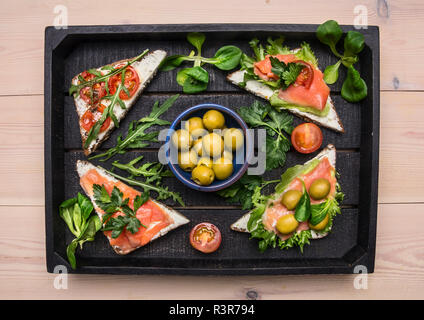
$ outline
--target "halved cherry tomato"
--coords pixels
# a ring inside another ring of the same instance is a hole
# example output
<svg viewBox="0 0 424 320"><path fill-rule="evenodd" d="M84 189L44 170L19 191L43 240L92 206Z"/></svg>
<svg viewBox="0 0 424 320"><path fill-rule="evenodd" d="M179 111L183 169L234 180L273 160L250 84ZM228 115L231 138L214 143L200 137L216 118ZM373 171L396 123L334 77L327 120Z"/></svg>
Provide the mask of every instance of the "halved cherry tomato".
<svg viewBox="0 0 424 320"><path fill-rule="evenodd" d="M313 81L314 73L312 66L308 63L302 60L297 60L292 62L297 63L304 65L305 66L299 74L297 78L295 83L298 85L302 85L303 86L307 89L309 89Z"/></svg>
<svg viewBox="0 0 424 320"><path fill-rule="evenodd" d="M204 222L197 225L191 230L190 235L190 242L193 247L198 250L204 253L211 253L217 250L221 243L221 234L218 228L214 224Z"/></svg>
<svg viewBox="0 0 424 320"><path fill-rule="evenodd" d="M98 103L102 97L106 95L105 85L104 82L100 82L102 83L96 83L90 87L90 86L85 87L80 90L80 95L83 100L88 103L92 105L94 105ZM86 81L92 80L96 76L92 74L86 71L85 71L81 73L81 75Z"/></svg>
<svg viewBox="0 0 424 320"><path fill-rule="evenodd" d="M128 100L134 95L137 90L139 86L140 81L137 73L133 67L128 66L125 72L125 76L124 85L128 90L131 96L128 96L124 90L121 90L119 96L121 100ZM112 95L116 92L117 88L121 82L122 76L123 74L119 73L109 78L108 84L110 92Z"/></svg>
<svg viewBox="0 0 424 320"><path fill-rule="evenodd" d="M100 118L104 111L106 107L105 105L101 104L97 109L94 114L91 110L87 110L83 115L81 118L81 126L85 129L83 130L89 131L92 127ZM107 117L100 129L100 132L104 132L110 125L111 119L110 117Z"/></svg>
<svg viewBox="0 0 424 320"><path fill-rule="evenodd" d="M312 123L304 123L297 126L293 131L291 135L291 141L293 146L298 152L306 154L311 153L317 150L321 146L323 138L322 132L320 128L316 125Z"/></svg>

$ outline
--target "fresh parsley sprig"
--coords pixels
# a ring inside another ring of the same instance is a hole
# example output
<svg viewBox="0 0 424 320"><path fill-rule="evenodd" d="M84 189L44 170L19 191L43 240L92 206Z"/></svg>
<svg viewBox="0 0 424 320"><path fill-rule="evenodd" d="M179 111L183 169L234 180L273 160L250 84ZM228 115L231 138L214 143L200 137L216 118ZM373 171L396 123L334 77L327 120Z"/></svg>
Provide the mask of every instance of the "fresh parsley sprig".
<svg viewBox="0 0 424 320"><path fill-rule="evenodd" d="M110 196L103 185L94 184L93 188L96 205L100 207L105 213L102 220L105 224L102 230L105 231L112 231L111 235L113 239L119 237L125 228L130 232L134 234L138 232L141 226L147 228L147 226L143 225L136 216L136 212L143 204L147 202L149 198L149 194L146 192L136 196L133 203L133 209L129 205L129 198L123 198L123 193L115 185ZM125 214L114 217L111 216L117 212L121 212Z"/></svg>
<svg viewBox="0 0 424 320"><path fill-rule="evenodd" d="M284 63L284 61L280 61L276 58L270 56L270 60L272 67L271 71L279 77L277 82L279 87L284 90L288 88L291 84L295 83L296 80L300 73L305 67L303 64L292 62Z"/></svg>
<svg viewBox="0 0 424 320"><path fill-rule="evenodd" d="M159 101L156 101L149 116L142 118L139 120L130 124L127 135L124 139L121 135L117 138L117 145L107 150L106 152L92 156L90 159L105 158L99 161L105 161L117 154L125 153L126 150L133 148L141 148L147 146L149 142L157 142L157 138L158 132L152 133L146 133L146 130L155 125L161 126L170 124L171 122L158 118L172 106L179 96L178 94L169 98L161 105L159 105Z"/></svg>
<svg viewBox="0 0 424 320"><path fill-rule="evenodd" d="M262 189L268 185L274 183L281 181L279 180L273 180L265 181L262 176L258 176L250 175L245 174L242 178L235 183L229 187L221 190L216 193L225 198L228 203L241 204L243 210L247 210L253 207L255 193Z"/></svg>
<svg viewBox="0 0 424 320"><path fill-rule="evenodd" d="M251 127L260 128L264 128L267 130L266 143L266 147L262 145L262 151L266 151L266 170L271 170L284 165L286 158L286 153L290 148L291 144L289 139L283 133L291 134L293 130L293 117L285 111L277 111L268 104L263 104L257 101L256 101L249 107L241 107L238 112L245 122Z"/></svg>

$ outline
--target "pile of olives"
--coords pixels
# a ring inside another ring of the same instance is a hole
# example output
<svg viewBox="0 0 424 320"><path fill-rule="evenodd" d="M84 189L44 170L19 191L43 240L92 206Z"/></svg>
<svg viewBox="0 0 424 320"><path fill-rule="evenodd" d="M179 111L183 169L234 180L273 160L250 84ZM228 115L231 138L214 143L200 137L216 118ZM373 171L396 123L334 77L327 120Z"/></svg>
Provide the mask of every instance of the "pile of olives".
<svg viewBox="0 0 424 320"><path fill-rule="evenodd" d="M244 146L244 135L242 130L238 128L227 128L225 124L225 118L221 112L212 109L207 111L202 118L198 117L193 117L183 122L183 128L178 130L173 134L171 139L173 144L178 150L178 162L181 169L192 173L192 180L196 183L203 186L209 185L216 179L223 180L229 177L233 172L233 153Z"/></svg>
<svg viewBox="0 0 424 320"><path fill-rule="evenodd" d="M329 193L331 188L331 184L327 179L323 178L318 178L313 181L310 186L308 192L310 197L315 200L321 200L327 197ZM283 216L279 218L277 222L276 227L279 232L283 234L289 234L293 232L298 228L299 222L295 218L294 214L290 213ZM298 190L289 190L284 193L282 197L281 202L288 210L295 210L297 205L299 202L302 195L302 192ZM325 218L321 222L316 225L311 225L309 222L309 226L311 229L319 231L324 229L329 222L329 218L328 213Z"/></svg>

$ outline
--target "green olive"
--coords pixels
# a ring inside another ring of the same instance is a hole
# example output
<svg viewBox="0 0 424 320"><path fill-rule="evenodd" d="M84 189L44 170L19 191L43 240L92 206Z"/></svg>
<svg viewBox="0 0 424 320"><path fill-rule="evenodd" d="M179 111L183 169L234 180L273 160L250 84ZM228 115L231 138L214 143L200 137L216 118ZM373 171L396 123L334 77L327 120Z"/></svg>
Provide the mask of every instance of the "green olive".
<svg viewBox="0 0 424 320"><path fill-rule="evenodd" d="M214 181L215 177L214 171L210 168L206 166L202 165L195 167L192 173L192 180L196 183L204 186L209 185Z"/></svg>
<svg viewBox="0 0 424 320"><path fill-rule="evenodd" d="M285 192L283 196L281 201L284 206L289 210L291 210L295 209L303 193L298 190L290 190L286 192Z"/></svg>
<svg viewBox="0 0 424 320"><path fill-rule="evenodd" d="M314 230L319 231L323 230L327 225L329 221L329 215L327 214L323 220L319 223L317 225L313 225L310 223L309 222L309 227Z"/></svg>
<svg viewBox="0 0 424 320"><path fill-rule="evenodd" d="M191 151L183 151L178 153L178 162L180 167L185 171L192 171L195 167L197 164L198 158L197 153L193 150L189 150Z"/></svg>
<svg viewBox="0 0 424 320"><path fill-rule="evenodd" d="M180 130L175 131L172 136L172 142L174 146L180 150L185 150L189 149L192 145L193 141L191 136L189 132L188 131L183 129L178 129Z"/></svg>
<svg viewBox="0 0 424 320"><path fill-rule="evenodd" d="M233 153L230 151L226 149L225 148L222 154L222 157L226 158L232 161L233 159Z"/></svg>
<svg viewBox="0 0 424 320"><path fill-rule="evenodd" d="M202 137L202 141L203 155L214 157L217 157L221 155L224 149L224 144L223 140L221 136L215 133L211 133Z"/></svg>
<svg viewBox="0 0 424 320"><path fill-rule="evenodd" d="M189 119L185 121L184 120L185 129L190 132L190 134L199 129L204 129L202 118L198 117L193 117Z"/></svg>
<svg viewBox="0 0 424 320"><path fill-rule="evenodd" d="M213 167L212 167L216 177L219 180L223 180L227 178L232 174L233 170L233 165L231 160L227 159L228 158L221 157L213 162Z"/></svg>
<svg viewBox="0 0 424 320"><path fill-rule="evenodd" d="M309 195L315 200L320 200L324 198L329 194L331 186L329 181L327 179L323 178L318 178L313 181L309 188Z"/></svg>
<svg viewBox="0 0 424 320"><path fill-rule="evenodd" d="M229 150L235 151L236 150L243 146L244 142L244 138L243 131L240 129L235 128L231 128L226 130L225 129L224 138L225 147Z"/></svg>
<svg viewBox="0 0 424 320"><path fill-rule="evenodd" d="M200 138L194 141L192 149L197 152L198 156L202 156L202 138Z"/></svg>
<svg viewBox="0 0 424 320"><path fill-rule="evenodd" d="M289 234L293 232L298 228L299 222L295 219L294 214L285 214L279 218L277 222L276 227L279 232L283 234Z"/></svg>
<svg viewBox="0 0 424 320"><path fill-rule="evenodd" d="M200 158L197 164L197 166L206 166L212 169L213 162L212 161L209 157L203 157L201 158Z"/></svg>
<svg viewBox="0 0 424 320"><path fill-rule="evenodd" d="M225 119L222 113L216 110L209 110L204 114L203 119L203 123L206 128L210 131L214 130L215 129L221 129L224 127L225 123Z"/></svg>

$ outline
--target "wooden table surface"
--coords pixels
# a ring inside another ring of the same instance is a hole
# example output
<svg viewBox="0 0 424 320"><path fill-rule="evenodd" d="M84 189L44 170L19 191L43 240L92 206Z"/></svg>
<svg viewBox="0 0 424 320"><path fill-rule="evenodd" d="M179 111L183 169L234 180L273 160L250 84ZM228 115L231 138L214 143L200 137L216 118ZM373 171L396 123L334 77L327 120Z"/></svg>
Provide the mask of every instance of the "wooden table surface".
<svg viewBox="0 0 424 320"><path fill-rule="evenodd" d="M422 60L424 53L424 2L417 0L309 1L247 0L185 0L177 1L151 0L133 1L130 6L119 4L116 0L86 1L79 0L65 1L3 0L0 15L0 59L3 71L0 80L0 203L0 299L17 299L89 299L170 299L174 298L199 299L245 299L256 295L260 299L279 299L312 298L331 299L424 298L424 134L424 71ZM365 5L368 12L368 24L380 26L381 66L381 115L380 170L377 245L375 273L368 276L368 290L358 290L353 287L354 275L268 276L223 277L74 275L70 276L67 290L56 290L53 285L54 275L46 273L45 259L43 143L43 77L44 27L53 24L55 6L61 4L68 8L68 25L176 23L321 23L328 19L335 19L341 24L353 24L355 6L359 3Z"/></svg>

